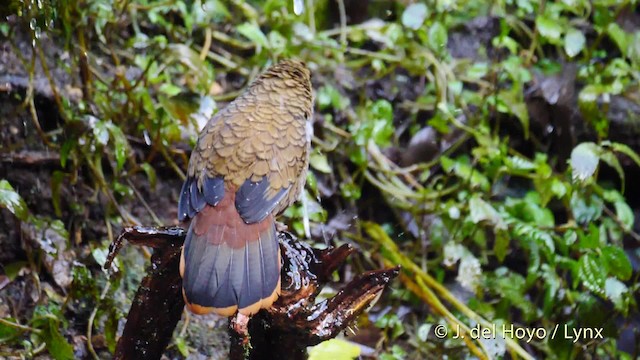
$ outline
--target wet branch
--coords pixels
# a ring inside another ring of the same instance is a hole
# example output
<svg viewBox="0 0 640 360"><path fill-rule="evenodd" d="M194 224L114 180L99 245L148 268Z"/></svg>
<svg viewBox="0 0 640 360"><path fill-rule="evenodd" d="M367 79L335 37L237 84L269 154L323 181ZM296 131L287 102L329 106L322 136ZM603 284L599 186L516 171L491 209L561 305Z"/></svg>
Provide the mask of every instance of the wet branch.
<svg viewBox="0 0 640 360"><path fill-rule="evenodd" d="M249 359L253 360L278 358L295 359L307 359L306 348L336 336L361 314L399 272L399 267L384 270L372 271L359 275L334 297L316 303L316 298L323 286L330 280L330 276L355 249L347 245L327 250L317 250L286 232L280 232L278 236L282 252L283 263L282 276L282 294L273 307L250 318L238 315L230 319L229 333L231 337L230 359ZM185 231L177 227L136 227L126 227L111 246L105 268L109 268L125 239L134 244L154 247L151 265L139 288L129 313L123 334L117 343L115 359L159 359L167 346L184 307L181 291L181 279L178 272L180 249L184 241Z"/></svg>

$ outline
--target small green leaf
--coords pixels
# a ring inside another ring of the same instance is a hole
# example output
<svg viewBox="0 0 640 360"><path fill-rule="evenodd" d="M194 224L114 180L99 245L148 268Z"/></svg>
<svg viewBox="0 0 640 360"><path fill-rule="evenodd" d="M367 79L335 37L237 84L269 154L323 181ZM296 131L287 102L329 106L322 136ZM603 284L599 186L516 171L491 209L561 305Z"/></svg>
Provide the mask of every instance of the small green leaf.
<svg viewBox="0 0 640 360"><path fill-rule="evenodd" d="M259 26L253 23L248 23L246 22L237 26L237 30L240 34L244 36L253 42L257 45L262 48L268 48L269 44L268 39L262 31Z"/></svg>
<svg viewBox="0 0 640 360"><path fill-rule="evenodd" d="M477 196L473 196L469 202L470 219L473 223L477 224L483 221L488 221L493 225L501 229L505 228L503 221L499 214L492 205Z"/></svg>
<svg viewBox="0 0 640 360"><path fill-rule="evenodd" d="M0 323L0 340L4 343L6 344L9 339L20 334L21 332L20 330L5 324L6 323ZM15 323L17 322L14 318L10 317L6 318L3 319L9 322Z"/></svg>
<svg viewBox="0 0 640 360"><path fill-rule="evenodd" d="M627 293L628 289L626 285L618 280L614 278L607 278L605 284L605 294L607 298L612 301L617 309L622 311L626 311L627 303L623 295Z"/></svg>
<svg viewBox="0 0 640 360"><path fill-rule="evenodd" d="M315 169L323 173L329 174L333 171L332 170L327 159L326 155L323 154L318 152L313 152L310 156L309 160L309 164Z"/></svg>
<svg viewBox="0 0 640 360"><path fill-rule="evenodd" d="M116 308L111 306L108 311L108 315L104 325L104 331L105 339L108 348L111 353L115 353L117 342L117 334L119 319L120 317Z"/></svg>
<svg viewBox="0 0 640 360"><path fill-rule="evenodd" d="M107 124L105 121L97 121L93 129L93 131L94 137L97 142L102 145L106 145L108 143L109 137L109 132Z"/></svg>
<svg viewBox="0 0 640 360"><path fill-rule="evenodd" d="M625 185L625 174L623 169L618 159L614 153L609 151L604 151L600 153L600 159L608 165L615 169L622 182L621 191L624 193Z"/></svg>
<svg viewBox="0 0 640 360"><path fill-rule="evenodd" d="M71 155L71 150L75 148L77 141L76 139L70 139L66 141L65 141L62 146L60 152L60 157L61 167L65 169L70 153Z"/></svg>
<svg viewBox="0 0 640 360"><path fill-rule="evenodd" d="M183 357L187 358L189 354L188 347L184 337L176 337L174 341L178 350Z"/></svg>
<svg viewBox="0 0 640 360"><path fill-rule="evenodd" d="M606 30L609 36L616 44L624 56L626 56L628 51L629 38L624 30L615 22L611 22L608 26Z"/></svg>
<svg viewBox="0 0 640 360"><path fill-rule="evenodd" d="M115 171L119 172L122 169L127 157L129 150L129 145L128 141L121 128L110 122L109 121L108 127L109 131L114 142L114 152L116 159L117 166Z"/></svg>
<svg viewBox="0 0 640 360"><path fill-rule="evenodd" d="M51 194L52 202L56 216L62 217L62 214L60 202L60 193L62 181L65 179L65 174L59 170L55 170L52 175L50 180L51 190Z"/></svg>
<svg viewBox="0 0 640 360"><path fill-rule="evenodd" d="M572 28L565 34L564 41L564 47L565 51L570 58L574 57L580 53L584 47L586 41L585 37L581 31Z"/></svg>
<svg viewBox="0 0 640 360"><path fill-rule="evenodd" d="M275 53L279 54L280 53L286 48L287 44L287 40L280 32L273 30L275 31L271 31L268 35L269 44L269 48Z"/></svg>
<svg viewBox="0 0 640 360"><path fill-rule="evenodd" d="M610 143L606 143L616 152L619 152L626 155L632 159L636 164L638 166L640 166L640 157L632 148L625 144L614 142Z"/></svg>
<svg viewBox="0 0 640 360"><path fill-rule="evenodd" d="M493 249L496 257L501 264L505 260L506 255L509 248L510 238L509 233L505 231L495 231L495 240Z"/></svg>
<svg viewBox="0 0 640 360"><path fill-rule="evenodd" d="M388 146L395 129L393 126L393 109L391 103L386 100L378 100L367 105L366 110L366 118L358 124L354 134L354 140L357 145L364 146L372 139L378 146Z"/></svg>
<svg viewBox="0 0 640 360"><path fill-rule="evenodd" d="M339 339L330 339L332 340L325 341L317 345L310 348L308 352L309 360L352 360L358 358L360 355L360 347L350 342Z"/></svg>
<svg viewBox="0 0 640 360"><path fill-rule="evenodd" d="M625 231L629 232L633 228L634 220L634 215L633 211L626 202L622 201L618 201L614 203L617 217Z"/></svg>
<svg viewBox="0 0 640 360"><path fill-rule="evenodd" d="M524 157L518 156L510 156L505 159L505 163L511 170L520 171L530 171L536 169L536 165L532 162Z"/></svg>
<svg viewBox="0 0 640 360"><path fill-rule="evenodd" d="M587 224L600 218L603 211L603 201L601 198L594 194L586 198L577 191L574 191L570 200L570 206L576 221L581 224Z"/></svg>
<svg viewBox="0 0 640 360"><path fill-rule="evenodd" d="M631 263L629 259L623 250L619 247L612 245L606 245L602 250L602 256L605 263L608 269L609 274L613 275L622 280L629 280L632 274L632 267Z"/></svg>
<svg viewBox="0 0 640 360"><path fill-rule="evenodd" d="M19 219L25 222L28 218L29 212L25 202L17 192L16 193L10 183L6 180L0 180L0 207L3 207L7 209Z"/></svg>
<svg viewBox="0 0 640 360"><path fill-rule="evenodd" d="M467 70L466 76L471 79L481 79L485 77L487 75L489 68L488 64L485 62L474 62Z"/></svg>
<svg viewBox="0 0 640 360"><path fill-rule="evenodd" d="M431 26L428 33L429 46L435 51L439 52L445 49L448 41L448 37L447 30L443 24L439 22L434 22Z"/></svg>
<svg viewBox="0 0 640 360"><path fill-rule="evenodd" d="M425 323L425 324L420 325L417 332L418 337L422 342L426 342L429 334L433 325Z"/></svg>
<svg viewBox="0 0 640 360"><path fill-rule="evenodd" d="M429 14L427 6L423 3L415 3L408 6L403 13L401 21L404 26L413 30L416 30L420 28Z"/></svg>
<svg viewBox="0 0 640 360"><path fill-rule="evenodd" d="M562 32L562 27L556 19L552 19L542 15L536 17L536 23L537 29L542 36L548 40L553 43L557 43L560 39Z"/></svg>
<svg viewBox="0 0 640 360"><path fill-rule="evenodd" d="M600 148L595 143L589 142L578 144L572 151L570 161L572 172L572 176L574 180L584 181L594 175L598 165Z"/></svg>
<svg viewBox="0 0 640 360"><path fill-rule="evenodd" d="M155 170L150 164L145 162L140 165L141 169L142 168L146 175L149 182L150 188L153 190L155 190L157 182L157 176Z"/></svg>
<svg viewBox="0 0 640 360"><path fill-rule="evenodd" d="M74 358L73 346L68 343L66 339L62 335L58 327L60 322L50 319L45 324L40 334L45 342L49 353L55 360L73 360Z"/></svg>
<svg viewBox="0 0 640 360"><path fill-rule="evenodd" d="M3 265L5 274L9 279L11 281L15 280L16 277L20 275L22 269L27 268L28 268L29 264L25 261L15 261L17 262L12 262L5 265Z"/></svg>
<svg viewBox="0 0 640 360"><path fill-rule="evenodd" d="M578 274L584 286L594 293L604 296L605 294L604 288L605 284L606 274L602 270L602 265L594 254L584 254L580 259Z"/></svg>
<svg viewBox="0 0 640 360"><path fill-rule="evenodd" d="M344 96L334 87L330 85L324 85L318 89L316 100L321 111L322 110L330 109L332 108L336 110L343 110L349 106L350 102L348 97Z"/></svg>

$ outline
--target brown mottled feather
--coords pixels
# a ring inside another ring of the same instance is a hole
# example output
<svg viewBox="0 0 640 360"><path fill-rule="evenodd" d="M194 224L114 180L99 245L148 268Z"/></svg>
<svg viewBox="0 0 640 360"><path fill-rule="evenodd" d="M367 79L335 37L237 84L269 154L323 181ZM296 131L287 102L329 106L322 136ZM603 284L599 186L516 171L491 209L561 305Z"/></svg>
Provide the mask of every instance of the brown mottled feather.
<svg viewBox="0 0 640 360"><path fill-rule="evenodd" d="M231 315L237 311L246 314L252 314L272 304L278 297L280 290L279 268L280 256L275 234L274 217L296 200L304 184L308 165L310 138L308 123L312 115L312 94L309 70L300 61L286 60L271 67L251 84L246 91L214 116L203 129L190 159L187 175L179 206L181 218L193 217L183 252L180 268L184 286L183 294L190 310L200 314L214 311L222 315ZM209 193L210 199L206 205L203 199L206 182L217 187Z"/></svg>
<svg viewBox="0 0 640 360"><path fill-rule="evenodd" d="M203 129L190 159L188 175L199 179L205 174L212 177L223 176L226 184L238 188L248 179L258 181L265 174L273 187L271 196L283 187L292 186L292 190L275 210L276 215L296 200L305 181L305 173L308 166L309 136L307 132L307 121L311 118L312 106L312 98L309 70L300 62L289 60L274 65L258 78L245 92L217 114ZM292 171L281 171L292 166ZM261 163L258 159L266 160Z"/></svg>

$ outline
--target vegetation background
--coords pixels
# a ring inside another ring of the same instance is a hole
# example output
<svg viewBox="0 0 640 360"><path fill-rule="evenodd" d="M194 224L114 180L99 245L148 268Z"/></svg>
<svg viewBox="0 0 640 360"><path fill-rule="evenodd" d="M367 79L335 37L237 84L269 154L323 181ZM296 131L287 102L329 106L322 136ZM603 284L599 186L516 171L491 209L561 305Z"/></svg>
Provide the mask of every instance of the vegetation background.
<svg viewBox="0 0 640 360"><path fill-rule="evenodd" d="M117 261L118 272L110 277L101 269L109 243L125 224L176 225L176 203L188 157L200 127L267 65L281 58L299 57L312 68L316 107L311 167L303 202L287 210L284 218L292 230L318 247L348 243L360 249L325 291L327 297L362 271L401 264L404 273L344 338L309 350L313 359L367 358L392 359L488 358L633 359L640 355L638 297L639 252L640 162L640 11L636 0L482 1L269 0L265 1L220 0L112 1L102 0L8 0L0 9L0 358L110 358L147 260L144 250L127 246ZM226 358L226 319L183 315L166 358ZM602 338L569 339L560 335L518 339L453 339L454 329L509 324L528 329L602 328ZM434 330L444 324L450 335L439 339Z"/></svg>

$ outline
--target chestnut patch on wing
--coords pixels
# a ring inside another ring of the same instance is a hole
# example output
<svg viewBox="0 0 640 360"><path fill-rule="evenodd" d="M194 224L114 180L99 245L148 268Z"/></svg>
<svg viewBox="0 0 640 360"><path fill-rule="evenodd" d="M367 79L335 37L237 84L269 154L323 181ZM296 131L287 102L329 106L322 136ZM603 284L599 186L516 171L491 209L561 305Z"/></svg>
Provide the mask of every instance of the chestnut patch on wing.
<svg viewBox="0 0 640 360"><path fill-rule="evenodd" d="M260 233L266 231L271 225L271 216L261 222L250 224L245 223L238 212L235 206L235 193L229 191L226 196L214 207L207 204L194 219L193 229L196 236L204 236L206 233L207 242L214 245L225 244L234 249L243 248L248 241L258 241Z"/></svg>

